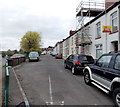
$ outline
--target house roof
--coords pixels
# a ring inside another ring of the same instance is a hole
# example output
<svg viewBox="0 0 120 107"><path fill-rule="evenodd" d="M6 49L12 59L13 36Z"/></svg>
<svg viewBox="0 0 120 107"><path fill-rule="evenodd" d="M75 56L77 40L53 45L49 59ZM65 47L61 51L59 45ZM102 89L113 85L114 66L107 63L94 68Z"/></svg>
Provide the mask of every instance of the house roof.
<svg viewBox="0 0 120 107"><path fill-rule="evenodd" d="M120 1L119 1L117 2L116 2L108 8L107 9L103 11L99 14L93 19L89 22L84 25L84 27L85 27L92 23L102 16L109 12L109 11L117 6L119 7L120 8ZM76 31L71 35L61 41L62 42L63 42L75 34L82 29L84 28L82 27ZM56 46L58 42L57 42L55 46ZM119 5L119 6L118 6L118 5Z"/></svg>

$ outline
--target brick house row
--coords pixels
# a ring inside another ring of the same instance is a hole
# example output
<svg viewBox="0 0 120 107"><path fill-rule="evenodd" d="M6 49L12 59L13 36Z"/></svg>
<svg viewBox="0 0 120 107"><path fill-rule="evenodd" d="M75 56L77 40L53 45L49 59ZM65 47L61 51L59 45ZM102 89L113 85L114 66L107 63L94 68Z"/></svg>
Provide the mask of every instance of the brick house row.
<svg viewBox="0 0 120 107"><path fill-rule="evenodd" d="M104 11L100 12L98 15L83 26L78 29L75 31L70 31L69 36L61 41L55 44L53 51L58 52L56 53L60 53L64 56L62 57L65 58L71 54L86 54L91 55L95 58L97 58L101 55L105 53L107 53L111 51L119 51L120 49L120 1L116 1L114 0L114 2L106 2L105 7L106 7ZM102 28L105 26L110 26L112 29L112 31L108 33L104 33ZM86 31L87 33L88 37L87 39L85 35L83 39L83 36L81 36L85 34ZM105 1L109 1L111 0L107 0Z"/></svg>

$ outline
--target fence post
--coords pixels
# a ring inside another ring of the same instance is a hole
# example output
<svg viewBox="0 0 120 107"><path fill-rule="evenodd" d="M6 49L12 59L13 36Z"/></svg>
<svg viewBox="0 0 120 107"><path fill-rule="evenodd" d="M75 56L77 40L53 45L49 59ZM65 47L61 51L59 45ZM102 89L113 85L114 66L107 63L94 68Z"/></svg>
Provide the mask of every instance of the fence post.
<svg viewBox="0 0 120 107"><path fill-rule="evenodd" d="M5 75L6 79L5 80L5 107L8 107L9 101L9 76L8 63L6 59L6 70Z"/></svg>

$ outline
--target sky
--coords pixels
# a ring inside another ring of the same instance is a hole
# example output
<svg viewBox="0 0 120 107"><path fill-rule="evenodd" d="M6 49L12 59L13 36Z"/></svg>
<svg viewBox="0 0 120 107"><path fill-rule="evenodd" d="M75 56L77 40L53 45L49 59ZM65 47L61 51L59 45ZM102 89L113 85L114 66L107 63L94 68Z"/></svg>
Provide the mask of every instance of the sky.
<svg viewBox="0 0 120 107"><path fill-rule="evenodd" d="M57 43L55 42L61 41L67 37L69 36L69 31L71 30L75 30L76 28L76 9L79 4L81 0L0 0L0 51L11 49L11 50L15 50L15 49L19 50L20 48L20 41L27 31L34 31L39 33L42 37L42 47L45 48L49 46L53 46Z"/></svg>

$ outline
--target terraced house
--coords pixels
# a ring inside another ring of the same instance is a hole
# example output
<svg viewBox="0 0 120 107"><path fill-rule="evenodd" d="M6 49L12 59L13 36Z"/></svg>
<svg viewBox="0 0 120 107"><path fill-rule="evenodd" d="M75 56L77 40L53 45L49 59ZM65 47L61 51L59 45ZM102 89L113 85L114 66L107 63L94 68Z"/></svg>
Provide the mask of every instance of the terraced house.
<svg viewBox="0 0 120 107"><path fill-rule="evenodd" d="M91 55L95 58L97 58L103 54L103 53L107 53L111 51L116 51L120 50L120 10L120 1L118 0L106 0L105 3L106 4L99 2L101 3L91 2L81 2L77 8L76 19L77 17L78 23L75 32L70 34L67 38L63 40L63 55L65 59L68 55L73 54L79 53Z"/></svg>

